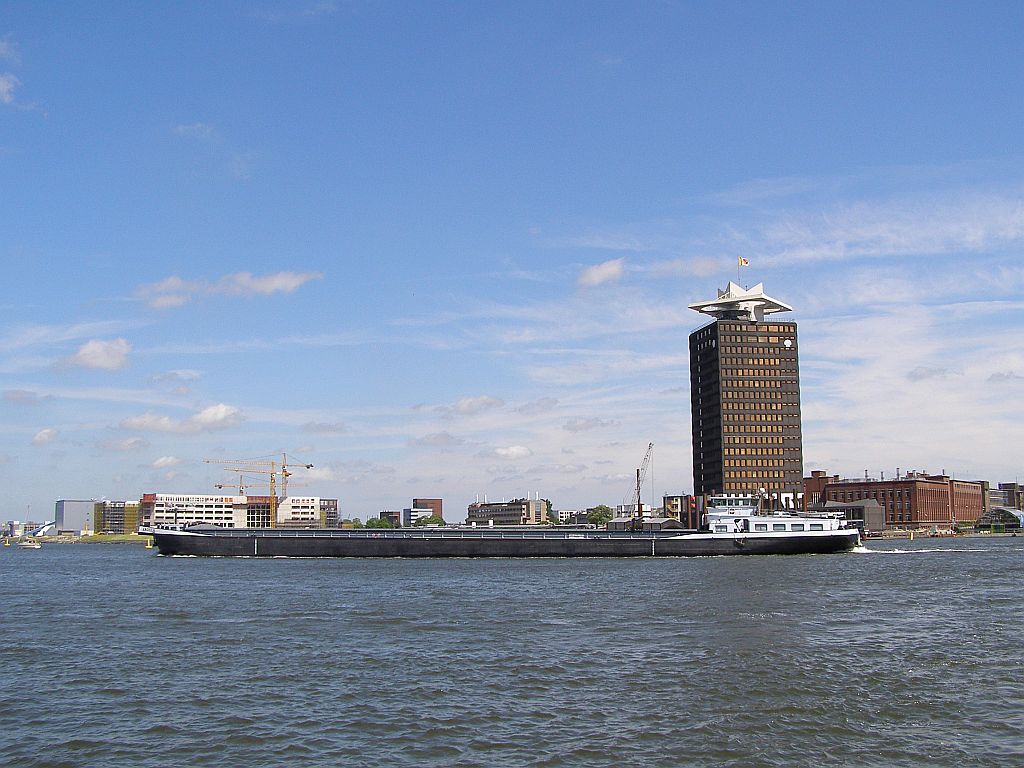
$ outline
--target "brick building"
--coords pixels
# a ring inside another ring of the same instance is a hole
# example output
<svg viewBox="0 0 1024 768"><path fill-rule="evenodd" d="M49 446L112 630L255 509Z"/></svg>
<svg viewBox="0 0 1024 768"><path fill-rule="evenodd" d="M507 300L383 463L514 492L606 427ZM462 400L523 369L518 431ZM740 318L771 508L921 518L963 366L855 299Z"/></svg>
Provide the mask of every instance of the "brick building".
<svg viewBox="0 0 1024 768"><path fill-rule="evenodd" d="M985 505L983 484L977 482L956 480L944 475L930 475L912 472L893 480L857 479L843 479L817 471L804 481L804 504L808 507L831 502L848 503L872 498L883 508L886 528L920 529L933 527L945 530L957 525L972 525L983 513Z"/></svg>

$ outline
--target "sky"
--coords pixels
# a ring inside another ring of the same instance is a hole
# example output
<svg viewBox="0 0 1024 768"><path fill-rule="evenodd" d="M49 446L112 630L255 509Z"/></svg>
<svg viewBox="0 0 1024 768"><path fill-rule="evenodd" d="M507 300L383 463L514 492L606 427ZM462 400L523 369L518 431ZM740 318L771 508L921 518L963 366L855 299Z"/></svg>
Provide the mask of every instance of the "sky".
<svg viewBox="0 0 1024 768"><path fill-rule="evenodd" d="M692 490L687 336L708 319L686 308L737 278L792 306L799 326L805 469L852 477L916 469L996 482L1020 480L1024 437L1024 98L1024 4L1017 2L558 2L225 1L214 3L41 3L0 1L0 482L0 519L51 520L55 499L136 499L147 492L207 494L240 478L219 461L281 459L315 465L293 471L290 493L339 498L342 516L366 518L424 497L442 497L448 521L463 519L468 502L539 494L562 510L626 502L649 443L655 443L643 500ZM250 493L267 493L266 476L248 475Z"/></svg>

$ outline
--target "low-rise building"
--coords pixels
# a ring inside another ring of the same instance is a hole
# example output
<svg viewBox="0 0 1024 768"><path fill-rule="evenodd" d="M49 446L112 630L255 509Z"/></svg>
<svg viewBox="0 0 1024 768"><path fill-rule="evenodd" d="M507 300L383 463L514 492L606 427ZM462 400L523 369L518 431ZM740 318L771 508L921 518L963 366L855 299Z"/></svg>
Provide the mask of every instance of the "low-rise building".
<svg viewBox="0 0 1024 768"><path fill-rule="evenodd" d="M875 479L840 479L822 472L814 472L811 478L805 478L805 502L808 508L830 502L849 503L867 499L874 499L884 511L886 528L920 529L925 528L949 529L961 524L972 525L982 514L985 506L982 484L978 482L955 480L944 474L932 475L916 472L909 472L893 480Z"/></svg>
<svg viewBox="0 0 1024 768"><path fill-rule="evenodd" d="M989 506L1018 510L1024 510L1024 490L1019 483L1014 482L1012 483L999 483L996 489L988 488L988 494Z"/></svg>
<svg viewBox="0 0 1024 768"><path fill-rule="evenodd" d="M443 505L441 499L428 499L416 498L412 500L412 506L402 510L401 523L402 527L408 527L416 525L419 521L434 517L443 520Z"/></svg>
<svg viewBox="0 0 1024 768"><path fill-rule="evenodd" d="M259 527L253 523L269 521L269 497L261 497L149 493L143 495L140 504L140 517L144 526L177 526L193 524L209 524L232 528ZM251 518L249 506L251 498L253 509ZM261 499L266 506L263 511Z"/></svg>
<svg viewBox="0 0 1024 768"><path fill-rule="evenodd" d="M474 502L468 506L466 524L489 525L538 525L547 522L547 501L539 499L515 499L511 501L495 502Z"/></svg>
<svg viewBox="0 0 1024 768"><path fill-rule="evenodd" d="M338 527L339 515L339 503L338 499L334 499L320 498L320 502L321 518L323 527L332 528Z"/></svg>
<svg viewBox="0 0 1024 768"><path fill-rule="evenodd" d="M94 504L91 529L93 533L134 534L138 532L140 517L140 502L134 502L105 500Z"/></svg>
<svg viewBox="0 0 1024 768"><path fill-rule="evenodd" d="M443 509L443 500L439 498L413 498L411 508L421 510L430 510L428 517L433 516L444 520Z"/></svg>
<svg viewBox="0 0 1024 768"><path fill-rule="evenodd" d="M92 523L95 499L84 500L80 499L60 499L55 502L55 515L53 519L55 523L56 532L65 533L80 534L90 528Z"/></svg>
<svg viewBox="0 0 1024 768"><path fill-rule="evenodd" d="M694 530L700 528L703 505L703 500L691 494L681 494L677 495L664 495L663 500L663 509L665 516L679 520L683 528Z"/></svg>
<svg viewBox="0 0 1024 768"><path fill-rule="evenodd" d="M575 516L579 514L579 510L557 510L554 514L558 525L570 524Z"/></svg>
<svg viewBox="0 0 1024 768"><path fill-rule="evenodd" d="M187 495L151 493L144 494L139 504L139 516L142 524L152 526L177 526L195 524L209 524L229 528L256 528L269 527L271 520L271 497L252 495ZM283 527L318 527L326 525L333 516L333 525L337 524L337 500L306 496L290 496L277 500L275 525Z"/></svg>

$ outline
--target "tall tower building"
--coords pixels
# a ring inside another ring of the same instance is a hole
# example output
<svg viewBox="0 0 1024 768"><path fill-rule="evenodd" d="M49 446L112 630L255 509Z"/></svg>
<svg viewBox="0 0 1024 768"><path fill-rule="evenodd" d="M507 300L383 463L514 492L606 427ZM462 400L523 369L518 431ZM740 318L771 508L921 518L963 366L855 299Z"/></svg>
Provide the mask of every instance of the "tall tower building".
<svg viewBox="0 0 1024 768"><path fill-rule="evenodd" d="M774 320L771 316L793 308L764 294L763 283L747 290L732 282L714 300L692 303L689 307L716 319L689 336L694 494L753 494L764 492L779 505L792 505L802 486L803 477L797 328L795 322Z"/></svg>

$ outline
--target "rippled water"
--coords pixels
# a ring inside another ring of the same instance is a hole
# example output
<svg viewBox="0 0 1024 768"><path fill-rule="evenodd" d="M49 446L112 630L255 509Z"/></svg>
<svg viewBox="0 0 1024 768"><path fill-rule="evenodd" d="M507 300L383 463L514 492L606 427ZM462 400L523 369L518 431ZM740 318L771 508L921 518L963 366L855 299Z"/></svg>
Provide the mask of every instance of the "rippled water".
<svg viewBox="0 0 1024 768"><path fill-rule="evenodd" d="M869 544L869 551L832 556L613 560L277 560L162 558L134 545L49 545L38 551L0 551L0 764L8 766L820 766L1024 766L1024 539L998 538Z"/></svg>

